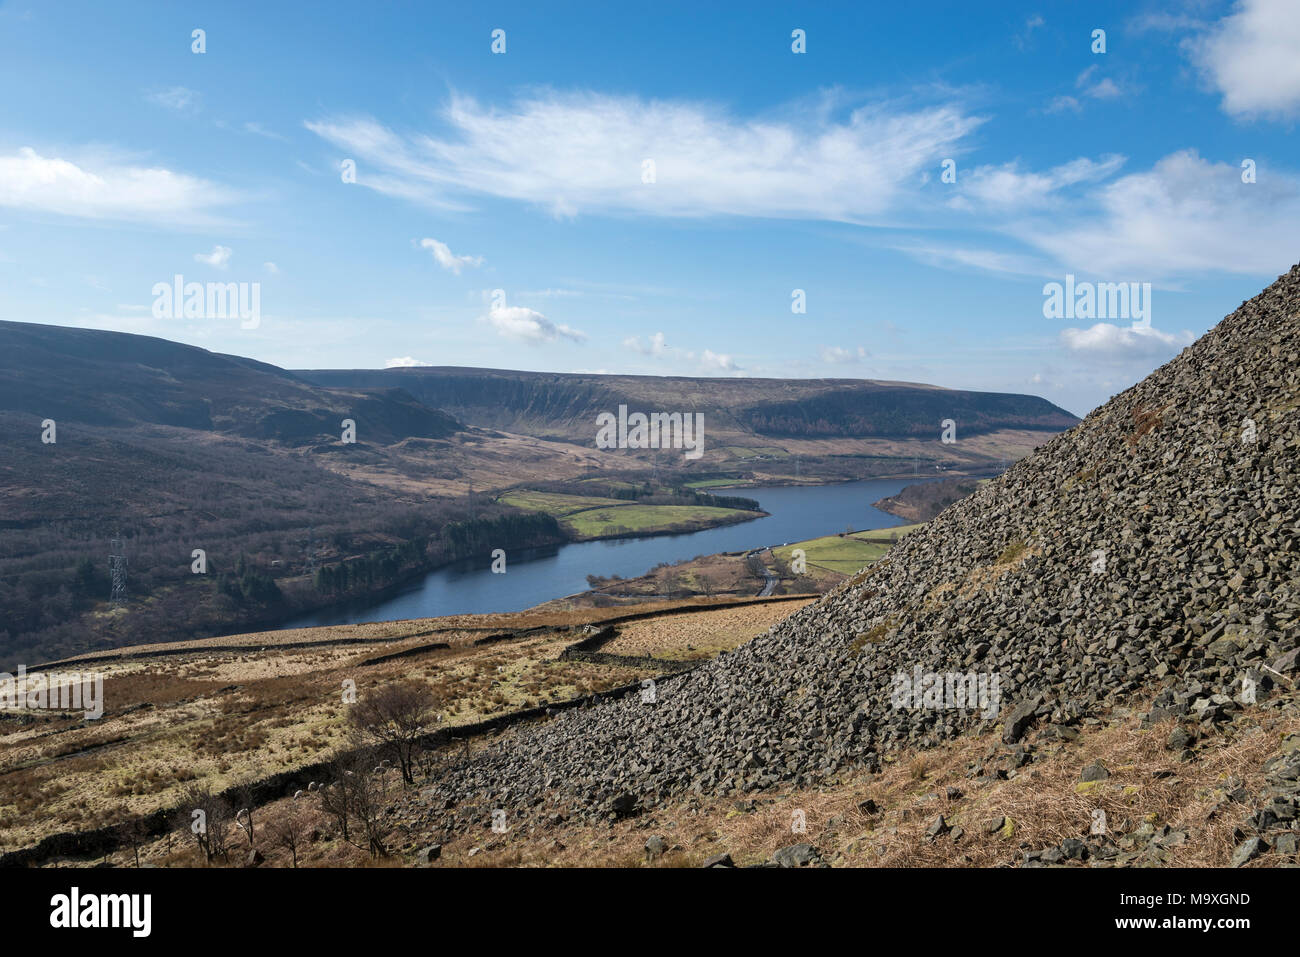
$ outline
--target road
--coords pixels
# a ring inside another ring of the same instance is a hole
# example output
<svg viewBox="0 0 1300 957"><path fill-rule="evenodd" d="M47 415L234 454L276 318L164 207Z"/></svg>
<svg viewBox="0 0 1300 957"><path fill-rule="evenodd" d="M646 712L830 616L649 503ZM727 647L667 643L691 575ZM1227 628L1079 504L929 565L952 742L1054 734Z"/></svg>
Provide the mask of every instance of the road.
<svg viewBox="0 0 1300 957"><path fill-rule="evenodd" d="M777 576L770 571L758 556L763 551L768 549L757 549L746 552L745 561L756 571L761 570L765 579L765 584L756 597L766 597L771 596L779 580Z"/></svg>

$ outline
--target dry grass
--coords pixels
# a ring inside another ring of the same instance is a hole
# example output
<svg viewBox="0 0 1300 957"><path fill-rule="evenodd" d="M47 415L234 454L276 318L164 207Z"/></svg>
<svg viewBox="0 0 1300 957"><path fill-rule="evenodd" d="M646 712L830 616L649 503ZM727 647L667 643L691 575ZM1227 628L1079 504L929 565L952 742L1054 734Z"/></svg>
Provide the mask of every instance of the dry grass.
<svg viewBox="0 0 1300 957"><path fill-rule="evenodd" d="M857 776L839 788L791 793L762 814L739 816L719 823L720 845L752 858L799 839L819 844L826 854L837 848L846 852L844 864L854 866L993 866L1018 862L1022 850L1050 847L1069 837L1088 838L1094 808L1105 810L1111 832L1128 831L1144 821L1188 832L1187 844L1169 848L1169 865L1226 867L1233 847L1232 830L1250 810L1242 805L1210 817L1229 778L1236 778L1252 795L1263 785L1262 762L1275 751L1282 736L1300 729L1300 717L1258 716L1259 723L1228 741L1212 741L1187 765L1163 747L1173 722L1142 730L1135 712L1110 726L1083 733L1078 741L1063 745L1044 745L1040 757L1009 780L984 785L967 778L968 766L1000 748L995 736L966 737L922 754L898 755L878 776ZM925 839L926 830L937 815L966 832L960 841ZM1078 785L1082 767L1099 759L1111 772L1110 778L1092 787ZM797 838L790 833L792 810L797 807L804 810L809 834ZM1010 832L985 833L985 822L1004 816L1012 821ZM863 800L874 799L882 812L869 816L857 808ZM965 792L955 801L946 795L948 786Z"/></svg>
<svg viewBox="0 0 1300 957"><path fill-rule="evenodd" d="M675 801L637 818L608 825L542 827L530 835L523 829L501 836L488 833L457 836L444 845L442 866L511 867L586 866L697 866L714 853L727 852L739 866L767 861L778 848L798 842L810 842L838 867L988 867L1018 865L1025 851L1053 846L1070 837L1088 838L1094 809L1104 809L1112 837L1132 830L1144 821L1188 832L1187 842L1166 849L1169 866L1222 867L1230 862L1233 829L1253 808L1249 805L1219 806L1230 779L1254 795L1263 784L1261 766L1286 734L1300 732L1300 716L1253 708L1230 739L1215 738L1198 749L1195 761L1184 763L1163 747L1172 722L1142 729L1137 708L1118 710L1111 724L1084 728L1075 742L1037 739L1035 760L1006 779L983 783L970 776L971 767L983 761L987 772L1004 761L1013 749L1001 745L996 735L965 736L930 750L895 753L878 774L852 773L827 786L780 793ZM1112 775L1094 786L1079 786L1081 769L1099 759ZM672 849L660 860L648 862L642 846L651 834L663 835ZM925 831L938 815L965 833L956 842L948 835L928 840ZM806 833L792 832L795 810L803 811ZM1010 823L992 834L986 831L986 822L1006 818ZM1250 866L1270 866L1280 862L1265 855ZM858 807L869 798L878 805L874 814ZM963 793L950 798L950 786Z"/></svg>
<svg viewBox="0 0 1300 957"><path fill-rule="evenodd" d="M564 647L581 637L571 627L475 648L472 640L505 627L531 627L546 621L600 620L620 612L524 613L512 616L470 616L388 624L393 641L379 641L383 627L369 626L367 644L310 647L304 640L277 641L275 635L253 636L265 651L191 650L172 656L96 663L95 670L104 672L105 716L91 723L72 716L42 714L26 724L13 719L0 723L0 848L28 846L49 833L97 827L175 804L187 782L201 782L215 790L327 759L345 743L343 680L355 680L358 693L405 677L426 681L447 704L442 721L455 725L605 690L656 674L658 670L556 660ZM792 603L748 605L698 614L710 617L707 625L692 623L696 615L684 614L635 622L637 637L673 653L691 654L690 647L720 631L731 648L795 609ZM433 641L447 641L453 647L361 668L363 660Z"/></svg>
<svg viewBox="0 0 1300 957"><path fill-rule="evenodd" d="M691 660L714 657L719 651L732 650L809 603L812 599L705 612L688 616L671 616L631 622L619 627L619 635L601 649L608 653L682 660Z"/></svg>

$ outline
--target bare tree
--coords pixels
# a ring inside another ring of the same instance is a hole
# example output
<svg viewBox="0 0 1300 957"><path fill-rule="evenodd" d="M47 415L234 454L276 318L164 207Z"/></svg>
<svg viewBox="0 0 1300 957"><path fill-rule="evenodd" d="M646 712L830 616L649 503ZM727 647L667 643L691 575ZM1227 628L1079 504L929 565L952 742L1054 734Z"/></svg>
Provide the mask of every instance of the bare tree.
<svg viewBox="0 0 1300 957"><path fill-rule="evenodd" d="M320 788L318 792L322 811L334 819L338 827L341 838L350 843L350 823L352 816L352 803L351 792L354 786L353 781L358 773L363 773L362 762L350 753L336 758L330 763L330 773L331 781Z"/></svg>
<svg viewBox="0 0 1300 957"><path fill-rule="evenodd" d="M374 754L361 750L339 756L331 765L333 780L319 791L322 810L336 819L342 839L353 846L366 850L373 856L386 856L387 829L384 824L385 805L377 785L377 776L370 771L374 763Z"/></svg>
<svg viewBox="0 0 1300 957"><path fill-rule="evenodd" d="M182 804L182 824L193 836L196 844L209 863L218 858L225 860L229 849L228 842L232 816L229 805L206 786L195 783L190 785L185 792Z"/></svg>
<svg viewBox="0 0 1300 957"><path fill-rule="evenodd" d="M273 845L290 851L293 868L298 867L298 852L307 842L312 826L312 821L308 811L295 804L290 804L278 818L272 821L267 830Z"/></svg>
<svg viewBox="0 0 1300 957"><path fill-rule="evenodd" d="M253 817L254 801L251 789L245 786L238 789L235 793L236 803L239 809L234 815L233 821L245 835L248 841L250 849L254 846L255 831Z"/></svg>
<svg viewBox="0 0 1300 957"><path fill-rule="evenodd" d="M133 817L122 826L121 834L123 842L131 849L135 867L140 868L140 849L148 838L148 828L144 819L140 817Z"/></svg>
<svg viewBox="0 0 1300 957"><path fill-rule="evenodd" d="M351 809L366 842L366 848L372 857L386 857L387 853L386 841L388 830L384 822L385 803L376 786L374 776L358 773L353 778L354 783L350 791ZM362 846L353 841L354 846Z"/></svg>
<svg viewBox="0 0 1300 957"><path fill-rule="evenodd" d="M390 756L398 764L404 784L414 784L413 766L419 740L426 732L426 726L432 722L432 713L437 703L436 697L429 686L421 682L403 681L384 686L369 692L351 709L350 718L353 727L367 740L375 744L379 751Z"/></svg>

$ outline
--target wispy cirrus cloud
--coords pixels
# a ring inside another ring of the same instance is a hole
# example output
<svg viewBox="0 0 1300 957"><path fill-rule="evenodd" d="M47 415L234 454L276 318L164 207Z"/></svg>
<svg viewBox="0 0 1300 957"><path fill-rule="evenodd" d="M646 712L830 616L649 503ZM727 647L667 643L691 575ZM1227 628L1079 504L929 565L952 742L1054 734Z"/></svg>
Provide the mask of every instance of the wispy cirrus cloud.
<svg viewBox="0 0 1300 957"><path fill-rule="evenodd" d="M927 262L999 272L1043 275L1045 270L1168 283L1208 274L1274 275L1288 267L1300 242L1300 176L1274 167L1251 183L1243 182L1240 166L1205 159L1194 150L1182 150L1165 156L1148 169L1117 175L1125 163L1124 157L1081 158L1041 172L1025 169L1017 162L977 168L968 173L948 207L971 216L971 229L999 238L997 243L916 241L893 246ZM1008 240L1020 245L1023 250L1005 249Z"/></svg>
<svg viewBox="0 0 1300 957"><path fill-rule="evenodd" d="M183 112L198 109L200 102L200 94L193 90L182 86L174 86L169 88L150 92L145 96L148 101L160 106L179 112Z"/></svg>
<svg viewBox="0 0 1300 957"><path fill-rule="evenodd" d="M911 241L893 244L893 248L927 264L947 268L968 268L973 270L1010 275L1047 276L1057 272L1052 264L1046 257L973 245L965 246L948 243Z"/></svg>
<svg viewBox="0 0 1300 957"><path fill-rule="evenodd" d="M906 108L891 100L842 112L842 99L828 94L796 116L741 117L711 104L597 94L544 91L496 108L454 94L442 111L438 132L399 132L371 118L324 118L305 126L358 160L358 182L384 193L423 203L460 208L480 197L493 197L541 206L560 216L628 213L654 217L758 217L837 221L870 227L904 225L929 236L892 245L929 262L1007 273L1125 274L1157 282L1206 272L1266 275L1282 264L1299 237L1294 177L1274 169L1268 183L1242 184L1231 166L1202 159L1191 150L1171 154L1144 171L1124 172L1126 157L1119 155L1082 156L1040 170L1018 159L964 169L952 193L936 193L932 177L942 159L964 153L970 135L984 121L959 104ZM1113 98L1125 89L1090 66L1075 77L1079 98ZM654 159L654 182L642 182L645 159ZM958 242L940 233L956 228L968 231ZM1223 219L1243 226L1242 233L1219 227ZM465 261L447 250L441 262Z"/></svg>
<svg viewBox="0 0 1300 957"><path fill-rule="evenodd" d="M664 217L736 216L869 222L887 213L939 158L963 152L963 140L984 121L953 104L908 109L889 103L867 104L837 119L833 96L780 118L739 118L712 104L599 94L545 91L502 107L485 107L469 97L454 95L441 113L445 133L399 133L368 117L332 117L306 122L306 127L358 160L358 182L388 194L441 206L462 207L472 196L506 198L544 207L560 217L590 213L631 213ZM645 182L646 160L653 161L653 182Z"/></svg>
<svg viewBox="0 0 1300 957"><path fill-rule="evenodd" d="M1033 14L1026 19L1021 30L1013 36L1013 41L1019 49L1024 50L1029 48L1033 43L1035 32L1042 29L1046 22L1040 14Z"/></svg>
<svg viewBox="0 0 1300 957"><path fill-rule="evenodd" d="M1082 157L1041 172L1022 169L1019 161L975 167L963 177L958 194L948 204L954 208L984 212L1017 210L1064 202L1067 189L1083 184L1099 182L1111 176L1125 164L1125 156L1107 154L1096 160Z"/></svg>
<svg viewBox="0 0 1300 957"><path fill-rule="evenodd" d="M1005 226L1006 231L1061 263L1097 275L1166 279L1217 273L1250 275L1275 274L1290 266L1300 239L1300 180L1279 170L1253 183L1243 183L1239 166L1205 159L1192 149L1167 155L1147 171L1131 173L1091 190L1073 209L1073 215L1020 221Z"/></svg>

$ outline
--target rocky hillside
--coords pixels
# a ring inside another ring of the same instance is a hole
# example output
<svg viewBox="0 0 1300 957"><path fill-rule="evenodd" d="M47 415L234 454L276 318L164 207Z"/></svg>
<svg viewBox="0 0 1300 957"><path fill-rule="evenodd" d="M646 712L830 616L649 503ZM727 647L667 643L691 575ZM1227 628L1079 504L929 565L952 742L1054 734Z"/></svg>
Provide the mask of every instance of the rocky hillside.
<svg viewBox="0 0 1300 957"><path fill-rule="evenodd" d="M409 811L432 828L483 827L494 807L524 818L555 812L621 816L687 791L720 794L813 783L850 768L874 768L889 752L931 744L969 730L997 730L1008 745L1048 726L1064 730L1138 692L1157 701L1157 718L1178 718L1195 731L1223 721L1250 687L1266 702L1275 683L1294 683L1300 611L1296 456L1300 449L1300 267L1296 267L1170 362L905 539L883 560L737 650L685 675L660 681L651 702L632 695L510 734L491 749L453 764ZM988 713L914 705L891 696L897 676L914 670L996 677L1000 698ZM1296 797L1281 791L1269 822L1295 813Z"/></svg>

